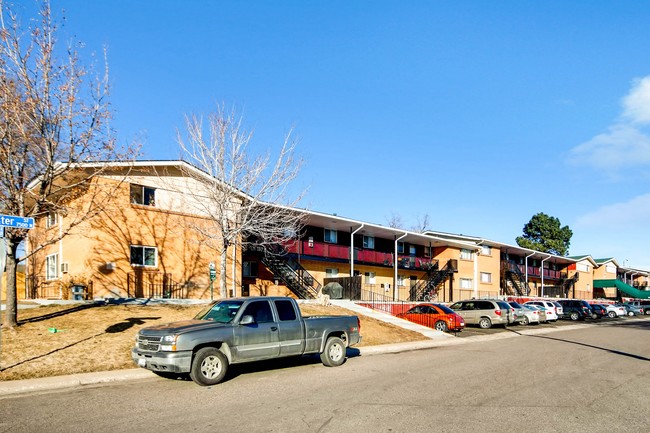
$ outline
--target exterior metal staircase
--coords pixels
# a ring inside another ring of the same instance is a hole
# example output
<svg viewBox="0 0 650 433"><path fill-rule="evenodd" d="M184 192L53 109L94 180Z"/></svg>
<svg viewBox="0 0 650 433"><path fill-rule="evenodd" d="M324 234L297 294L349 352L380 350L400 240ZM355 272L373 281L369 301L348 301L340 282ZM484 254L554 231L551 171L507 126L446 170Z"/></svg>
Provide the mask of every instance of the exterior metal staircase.
<svg viewBox="0 0 650 433"><path fill-rule="evenodd" d="M250 247L252 250L261 253L261 261L273 274L277 278L283 281L286 286L297 296L302 299L312 299L317 297L321 289L321 284L311 275L278 244L265 247L259 246Z"/></svg>
<svg viewBox="0 0 650 433"><path fill-rule="evenodd" d="M433 301L436 297L438 292L450 275L457 272L456 260L449 260L442 269L440 269L437 260L427 272L427 278L421 280L410 288L409 301Z"/></svg>
<svg viewBox="0 0 650 433"><path fill-rule="evenodd" d="M561 282L561 284L563 292L563 296L565 297L569 297L569 294L568 296L570 290L575 287L575 283L579 280L579 273L577 272L570 278L564 278Z"/></svg>
<svg viewBox="0 0 650 433"><path fill-rule="evenodd" d="M517 296L526 296L530 294L530 288L525 278L518 265L513 261L508 261L506 267L504 267L504 276L505 284L503 285L508 295Z"/></svg>

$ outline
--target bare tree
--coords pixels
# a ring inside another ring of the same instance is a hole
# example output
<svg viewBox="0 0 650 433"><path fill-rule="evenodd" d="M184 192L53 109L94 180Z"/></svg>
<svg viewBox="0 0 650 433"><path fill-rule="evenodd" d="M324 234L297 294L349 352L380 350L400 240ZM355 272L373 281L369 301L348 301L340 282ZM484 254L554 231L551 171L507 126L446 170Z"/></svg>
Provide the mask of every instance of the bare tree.
<svg viewBox="0 0 650 433"><path fill-rule="evenodd" d="M429 223L430 225L429 219L430 219L428 214L425 214L422 216L418 214L416 218L416 225L412 226L411 230L418 233L424 233L429 227Z"/></svg>
<svg viewBox="0 0 650 433"><path fill-rule="evenodd" d="M291 199L290 186L299 173L303 161L295 156L296 143L290 131L285 137L278 154L274 159L269 153L255 157L248 151L252 133L242 127L242 118L233 110L227 111L220 106L206 117L186 116L185 135L179 134L178 139L185 161L202 171L187 170L185 175L198 183L201 187L189 192L198 211L207 217L208 224L196 225L195 229L201 233L220 254L220 279L219 289L222 296L226 296L227 256L228 249L237 243L244 248L249 241L262 246L281 243L294 239L303 226L303 215L295 209L305 192L299 192Z"/></svg>
<svg viewBox="0 0 650 433"><path fill-rule="evenodd" d="M395 212L391 212L390 216L386 218L387 224L389 228L403 229L405 225L401 216L401 215Z"/></svg>
<svg viewBox="0 0 650 433"><path fill-rule="evenodd" d="M0 159L0 211L8 214L39 219L47 215L56 215L66 220L60 230L47 232L35 249L30 250L28 254L34 254L44 247L59 240L79 224L97 215L110 194L96 178L107 165L98 162L132 157L134 149L120 149L116 146L110 126L110 112L107 67L98 76L93 73L94 67L81 65L78 50L80 44L70 43L61 49L57 43L57 26L53 19L49 2L42 1L38 20L23 30L16 15L4 1L0 0ZM16 266L27 257L19 247L28 235L28 230L7 228L5 234L7 245L7 310L3 324L11 328L17 324Z"/></svg>

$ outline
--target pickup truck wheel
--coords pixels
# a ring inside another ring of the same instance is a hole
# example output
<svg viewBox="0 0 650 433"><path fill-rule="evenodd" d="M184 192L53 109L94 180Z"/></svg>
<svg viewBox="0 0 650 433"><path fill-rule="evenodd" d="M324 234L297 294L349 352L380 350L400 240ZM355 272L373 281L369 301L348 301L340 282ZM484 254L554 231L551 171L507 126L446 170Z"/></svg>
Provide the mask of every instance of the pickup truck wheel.
<svg viewBox="0 0 650 433"><path fill-rule="evenodd" d="M199 385L204 386L214 385L222 381L225 376L228 369L228 361L225 355L214 347L206 347L197 351L192 362L190 376L193 381Z"/></svg>
<svg viewBox="0 0 650 433"><path fill-rule="evenodd" d="M324 365L329 367L340 366L345 360L346 352L346 348L344 342L340 338L336 337L330 337L326 342L324 350L320 355L320 359Z"/></svg>

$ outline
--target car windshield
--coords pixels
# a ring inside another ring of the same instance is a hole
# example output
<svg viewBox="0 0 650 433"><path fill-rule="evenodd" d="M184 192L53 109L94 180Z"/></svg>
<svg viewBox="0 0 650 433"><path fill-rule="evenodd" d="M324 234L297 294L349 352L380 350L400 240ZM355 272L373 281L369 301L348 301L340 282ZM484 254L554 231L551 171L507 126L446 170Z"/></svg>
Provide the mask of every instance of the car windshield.
<svg viewBox="0 0 650 433"><path fill-rule="evenodd" d="M195 317L196 320L208 320L223 323L229 323L233 320L244 301L227 300L229 301L220 301L205 308L199 313Z"/></svg>
<svg viewBox="0 0 650 433"><path fill-rule="evenodd" d="M515 308L522 308L522 305L521 305L516 302L512 301L508 303L510 304L508 305L510 305Z"/></svg>

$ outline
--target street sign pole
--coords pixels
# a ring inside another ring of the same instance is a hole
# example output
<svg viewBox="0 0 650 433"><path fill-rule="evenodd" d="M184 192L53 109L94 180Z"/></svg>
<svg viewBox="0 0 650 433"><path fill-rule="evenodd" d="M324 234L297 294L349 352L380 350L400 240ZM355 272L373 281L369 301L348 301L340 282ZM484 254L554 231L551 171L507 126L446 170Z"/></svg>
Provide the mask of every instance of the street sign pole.
<svg viewBox="0 0 650 433"><path fill-rule="evenodd" d="M216 278L216 267L214 262L210 262L209 265L209 269L210 289L210 298L212 302L214 299L214 282Z"/></svg>
<svg viewBox="0 0 650 433"><path fill-rule="evenodd" d="M6 242L4 236L4 227L0 225L0 369L1 371L2 337L2 326L3 322L2 305L2 292L4 284L3 283L3 277L5 272L6 258Z"/></svg>

